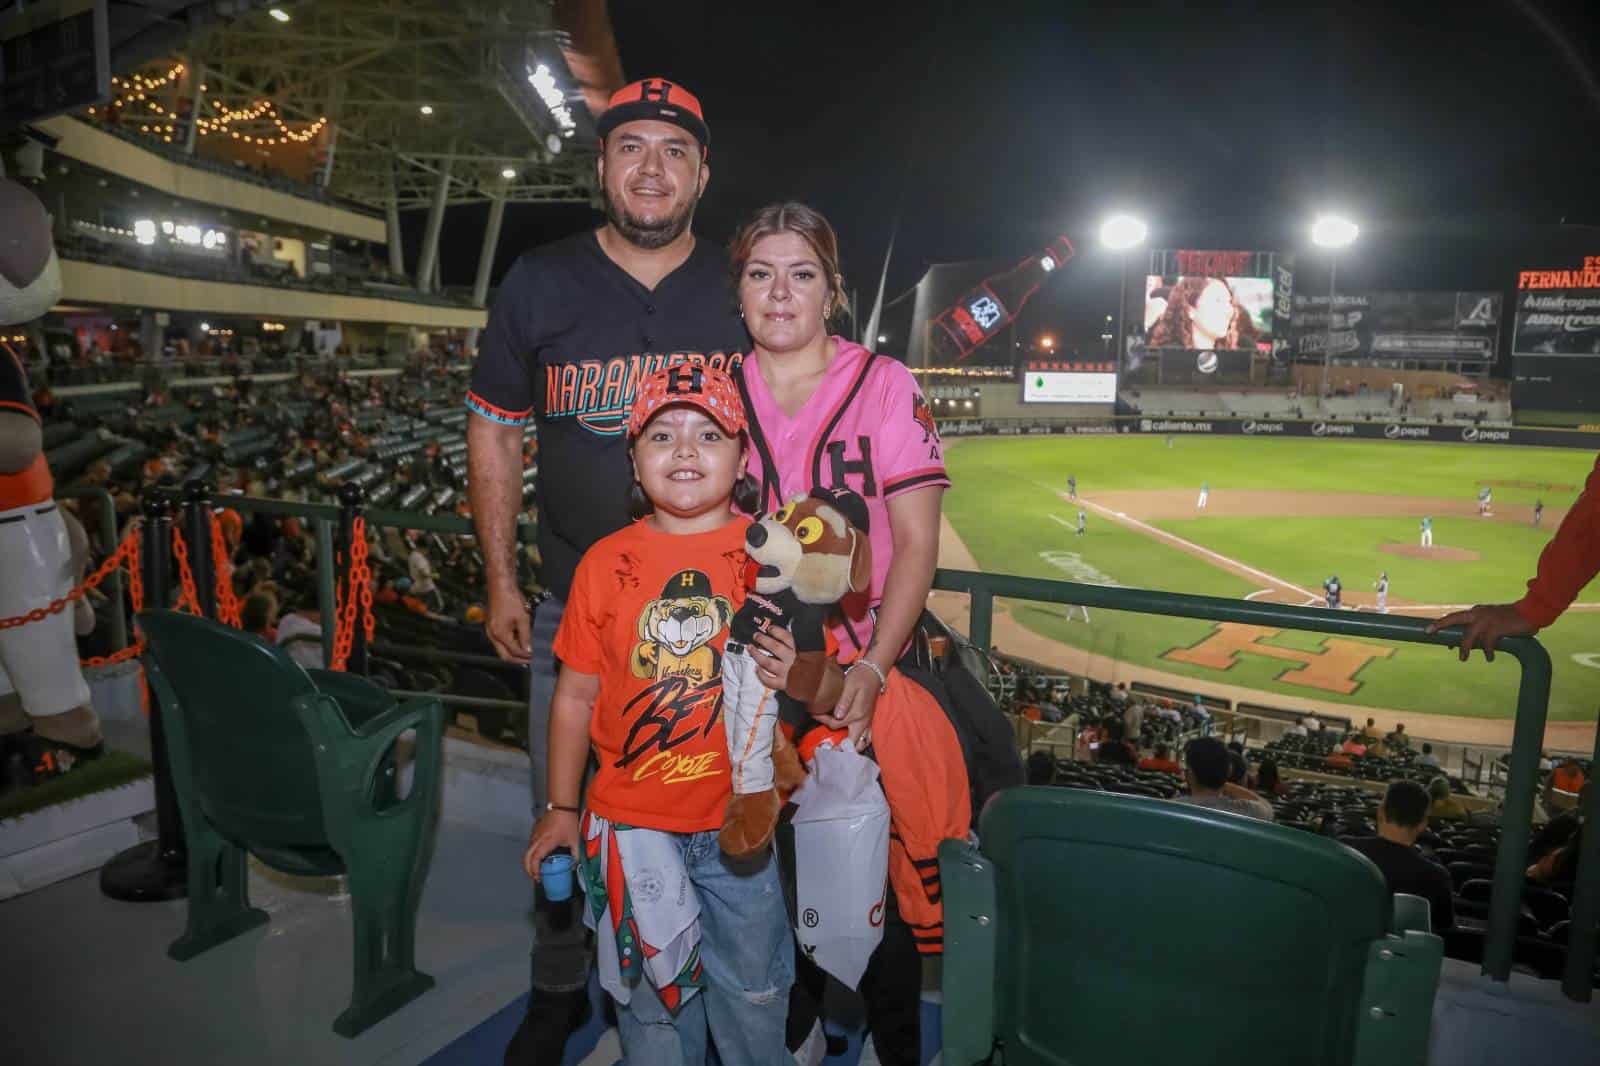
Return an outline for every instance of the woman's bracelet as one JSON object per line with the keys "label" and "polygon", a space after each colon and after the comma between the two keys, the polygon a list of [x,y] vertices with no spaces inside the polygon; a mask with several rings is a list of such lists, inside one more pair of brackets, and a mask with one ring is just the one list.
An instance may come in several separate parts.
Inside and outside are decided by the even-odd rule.
{"label": "woman's bracelet", "polygon": [[546,809],[547,812],[559,811],[577,814],[581,812],[578,806],[559,805],[553,802],[547,802]]}
{"label": "woman's bracelet", "polygon": [[865,667],[871,670],[877,677],[880,683],[880,695],[887,692],[887,678],[884,670],[868,658],[860,657],[845,670],[846,676],[858,667]]}

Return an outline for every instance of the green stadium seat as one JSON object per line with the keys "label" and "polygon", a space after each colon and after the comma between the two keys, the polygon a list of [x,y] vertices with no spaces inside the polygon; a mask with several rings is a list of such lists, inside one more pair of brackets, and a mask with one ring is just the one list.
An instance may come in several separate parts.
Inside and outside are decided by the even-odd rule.
{"label": "green stadium seat", "polygon": [[[334,1022],[335,1033],[352,1038],[432,987],[433,979],[415,968],[414,939],[417,908],[431,853],[441,791],[443,707],[433,699],[397,704],[387,693],[357,676],[301,669],[286,653],[248,634],[188,614],[149,610],[138,617],[148,641],[147,672],[159,700],[172,777],[188,845],[188,917],[186,930],[167,953],[183,962],[268,921],[266,912],[249,906],[246,853],[282,872],[299,876],[348,875],[354,924],[353,990],[350,1005]],[[403,798],[396,793],[393,749],[402,732],[416,731],[413,785]]]}
{"label": "green stadium seat", "polygon": [[954,1066],[983,1062],[1001,1045],[1007,1066],[1097,1066],[1141,1062],[1217,1062],[1235,1060],[1243,1048],[1291,1048],[1293,1061],[1314,1066],[1405,1066],[1424,1063],[1443,946],[1441,938],[1413,927],[1391,934],[1392,920],[1414,927],[1415,905],[1396,906],[1375,866],[1333,841],[1249,819],[1160,800],[1063,789],[1025,787],[1004,792],[985,812],[980,827],[981,849],[953,839],[941,845],[940,860],[946,926],[943,996],[943,1061]]}

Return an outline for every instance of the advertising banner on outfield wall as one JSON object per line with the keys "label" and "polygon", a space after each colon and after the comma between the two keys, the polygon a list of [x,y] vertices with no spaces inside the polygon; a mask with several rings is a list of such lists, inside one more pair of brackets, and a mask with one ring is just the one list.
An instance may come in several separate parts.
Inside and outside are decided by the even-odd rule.
{"label": "advertising banner on outfield wall", "polygon": [[1329,294],[1294,293],[1290,331],[1297,355],[1401,360],[1490,362],[1495,358],[1501,315],[1501,294],[1489,292],[1434,291],[1373,291],[1335,294],[1330,323]]}
{"label": "advertising banner on outfield wall", "polygon": [[1600,434],[1573,430],[1469,426],[1442,424],[1253,419],[1124,417],[1089,421],[972,419],[939,421],[940,436],[1015,435],[1107,435],[1133,433],[1171,436],[1218,435],[1240,435],[1273,438],[1301,438],[1412,441],[1482,445],[1514,445],[1600,449]]}
{"label": "advertising banner on outfield wall", "polygon": [[1600,288],[1585,290],[1523,291],[1518,293],[1512,354],[1519,356],[1591,357],[1600,355]]}
{"label": "advertising banner on outfield wall", "polygon": [[1473,426],[1446,424],[1234,419],[1130,418],[1138,432],[1170,435],[1207,434],[1433,442],[1446,443],[1531,445],[1593,449],[1600,446],[1600,435],[1575,431]]}
{"label": "advertising banner on outfield wall", "polygon": [[1600,412],[1600,256],[1588,256],[1570,269],[1520,271],[1517,277],[1517,295],[1512,343],[1513,361],[1513,403],[1528,410]]}

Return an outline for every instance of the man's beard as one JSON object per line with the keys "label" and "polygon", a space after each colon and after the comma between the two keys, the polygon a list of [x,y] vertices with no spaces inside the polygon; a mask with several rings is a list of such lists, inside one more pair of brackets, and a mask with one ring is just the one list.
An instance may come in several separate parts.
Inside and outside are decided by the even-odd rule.
{"label": "man's beard", "polygon": [[694,194],[677,212],[659,220],[651,221],[643,220],[626,212],[608,189],[602,188],[605,213],[609,223],[630,243],[642,249],[653,250],[664,247],[679,237],[689,228],[699,196],[698,179]]}

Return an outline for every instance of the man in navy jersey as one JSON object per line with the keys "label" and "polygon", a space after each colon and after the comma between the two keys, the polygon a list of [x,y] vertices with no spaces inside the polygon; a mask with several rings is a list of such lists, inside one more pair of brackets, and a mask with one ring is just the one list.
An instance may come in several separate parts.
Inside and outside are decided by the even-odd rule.
{"label": "man in navy jersey", "polygon": [[[551,648],[578,561],[589,546],[627,524],[631,475],[626,446],[627,416],[640,380],[664,364],[701,361],[726,370],[734,367],[749,344],[732,299],[726,255],[690,232],[694,210],[708,182],[709,133],[698,100],[679,85],[657,78],[635,82],[616,93],[597,123],[602,149],[596,164],[607,220],[604,226],[529,251],[519,258],[498,289],[467,394],[471,506],[487,572],[487,632],[501,658],[531,665],[529,739],[535,817],[546,810],[547,726],[557,667]],[[506,1063],[559,1063],[566,1038],[583,1021],[590,950],[581,922],[553,930],[536,908],[531,1008],[506,1054]],[[521,508],[523,428],[531,419],[538,430],[539,468],[536,490],[542,583],[548,592],[531,619],[516,567],[515,521]]]}

